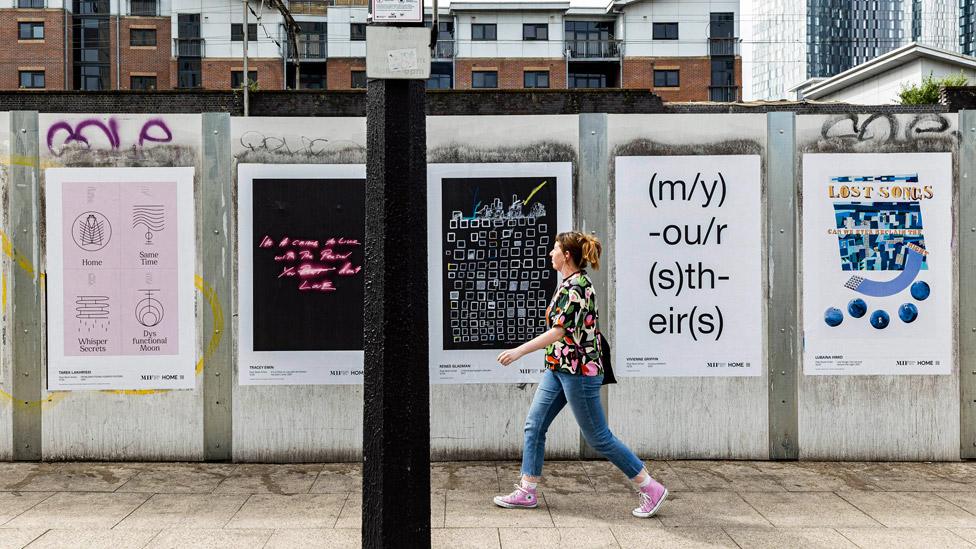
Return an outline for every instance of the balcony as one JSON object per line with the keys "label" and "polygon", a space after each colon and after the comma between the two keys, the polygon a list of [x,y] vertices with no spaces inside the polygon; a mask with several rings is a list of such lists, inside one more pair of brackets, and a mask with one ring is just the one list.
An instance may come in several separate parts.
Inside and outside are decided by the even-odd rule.
{"label": "balcony", "polygon": [[146,16],[153,17],[159,15],[159,9],[157,0],[129,0],[129,16]]}
{"label": "balcony", "polygon": [[349,7],[368,6],[368,0],[327,0],[329,6],[342,7]]}
{"label": "balcony", "polygon": [[205,40],[201,38],[174,38],[174,49],[177,57],[197,57],[201,58],[205,56],[204,51]]}
{"label": "balcony", "polygon": [[455,55],[455,45],[454,40],[442,40],[438,39],[433,52],[433,59],[453,59]]}
{"label": "balcony", "polygon": [[739,101],[739,86],[709,86],[709,100],[713,102],[735,102]]}
{"label": "balcony", "polygon": [[311,38],[312,35],[300,35],[298,39],[299,48],[298,49],[300,59],[305,60],[323,60],[327,58],[327,43],[324,36]]}
{"label": "balcony", "polygon": [[288,3],[289,9],[292,15],[327,15],[327,10],[331,0],[290,0]]}
{"label": "balcony", "polygon": [[45,9],[45,0],[18,0],[15,7],[22,9]]}
{"label": "balcony", "polygon": [[717,38],[713,37],[709,39],[709,51],[710,56],[735,56],[739,55],[739,39],[735,37],[729,37]]}
{"label": "balcony", "polygon": [[586,59],[590,60],[613,59],[619,59],[622,48],[622,40],[567,40],[565,44],[567,56],[572,59]]}

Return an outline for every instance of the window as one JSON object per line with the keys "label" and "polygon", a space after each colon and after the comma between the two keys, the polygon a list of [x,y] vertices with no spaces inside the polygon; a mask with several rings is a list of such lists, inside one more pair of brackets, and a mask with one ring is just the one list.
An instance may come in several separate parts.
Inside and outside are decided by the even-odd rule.
{"label": "window", "polygon": [[158,14],[157,0],[129,0],[129,14],[133,16],[157,16]]}
{"label": "window", "polygon": [[735,86],[735,65],[734,58],[712,58],[711,63],[711,86]]}
{"label": "window", "polygon": [[157,89],[157,78],[154,76],[131,76],[130,81],[130,90],[141,90],[145,91]]}
{"label": "window", "polygon": [[[243,41],[243,23],[231,23],[231,41]],[[248,35],[247,37],[248,41],[257,41],[257,23],[248,24]]]}
{"label": "window", "polygon": [[18,22],[18,39],[23,40],[44,40],[44,22]]}
{"label": "window", "polygon": [[679,38],[678,31],[678,23],[653,23],[653,40],[676,40]]}
{"label": "window", "polygon": [[130,46],[157,46],[157,36],[156,29],[144,29],[132,28],[130,31]]}
{"label": "window", "polygon": [[19,86],[22,88],[45,88],[45,71],[19,71]]}
{"label": "window", "polygon": [[[235,88],[234,89],[243,87],[243,71],[232,70],[231,73],[231,88]],[[251,84],[256,84],[258,80],[257,71],[248,70],[248,79]]]}
{"label": "window", "polygon": [[201,67],[201,59],[197,57],[182,57],[177,60],[178,70],[178,77],[177,88],[198,88],[202,86]]}
{"label": "window", "polygon": [[453,66],[451,63],[437,62],[431,63],[431,75],[427,82],[427,89],[451,89],[453,84]]}
{"label": "window", "polygon": [[182,14],[178,14],[178,38],[200,38],[200,14]]}
{"label": "window", "polygon": [[498,75],[497,71],[474,71],[472,74],[472,88],[498,88]]}
{"label": "window", "polygon": [[18,8],[26,8],[41,9],[45,8],[44,0],[18,0],[17,5]]}
{"label": "window", "polygon": [[366,41],[366,23],[350,23],[350,39],[353,41]]}
{"label": "window", "polygon": [[356,89],[363,89],[367,88],[367,81],[366,72],[362,70],[352,70],[351,73],[351,88]]}
{"label": "window", "polygon": [[549,88],[549,71],[524,71],[524,88]]}
{"label": "window", "polygon": [[679,70],[654,70],[653,74],[654,78],[654,87],[679,87]]}
{"label": "window", "polygon": [[730,38],[734,37],[734,13],[730,12],[712,12],[710,15],[710,22],[709,37],[714,38]]}
{"label": "window", "polygon": [[529,41],[540,40],[548,40],[548,24],[523,24],[523,40]]}
{"label": "window", "polygon": [[496,24],[471,24],[472,34],[472,40],[493,41],[497,39],[497,28]]}

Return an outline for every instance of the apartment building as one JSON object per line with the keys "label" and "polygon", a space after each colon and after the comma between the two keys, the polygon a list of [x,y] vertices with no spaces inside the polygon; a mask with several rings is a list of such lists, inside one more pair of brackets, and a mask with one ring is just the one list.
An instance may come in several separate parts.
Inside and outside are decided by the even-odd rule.
{"label": "apartment building", "polygon": [[[0,0],[0,26],[8,33],[18,32],[17,46],[1,53],[0,87],[58,89],[225,89],[239,87],[248,79],[263,89],[302,88],[339,90],[366,87],[365,54],[366,0],[250,0],[245,25],[245,4],[240,0]],[[650,89],[671,101],[735,101],[741,97],[738,0],[608,0],[608,5],[576,4],[576,0],[511,0],[502,2],[457,1],[439,8],[437,40],[429,89],[612,88],[616,87]],[[286,26],[292,20],[300,30],[296,48],[291,46]],[[245,36],[248,50],[248,75],[244,75],[243,63]]]}

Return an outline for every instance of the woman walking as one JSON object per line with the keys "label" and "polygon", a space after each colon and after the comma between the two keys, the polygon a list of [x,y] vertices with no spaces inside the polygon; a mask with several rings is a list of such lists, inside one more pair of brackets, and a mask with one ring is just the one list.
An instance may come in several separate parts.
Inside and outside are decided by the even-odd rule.
{"label": "woman walking", "polygon": [[521,478],[510,495],[494,497],[494,504],[507,508],[537,508],[536,490],[542,474],[546,433],[551,423],[568,402],[587,443],[623,471],[634,484],[639,496],[639,506],[632,511],[633,516],[644,518],[653,516],[667,497],[668,490],[650,476],[642,461],[609,430],[600,400],[603,370],[595,291],[584,269],[589,265],[598,270],[602,247],[597,237],[576,232],[558,234],[550,255],[552,267],[564,277],[546,312],[548,331],[515,349],[504,351],[497,358],[505,367],[526,355],[544,348],[547,369],[538,387],[526,419]]}

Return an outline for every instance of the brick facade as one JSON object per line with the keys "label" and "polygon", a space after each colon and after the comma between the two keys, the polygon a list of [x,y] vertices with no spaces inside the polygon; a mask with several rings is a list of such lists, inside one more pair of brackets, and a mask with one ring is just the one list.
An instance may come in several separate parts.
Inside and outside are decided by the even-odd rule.
{"label": "brick facade", "polygon": [[[0,44],[4,45],[0,53],[0,89],[17,89],[19,85],[19,70],[45,71],[45,89],[62,90],[70,88],[65,82],[65,33],[67,29],[69,44],[71,34],[70,19],[66,29],[65,12],[61,10],[29,9],[0,9]],[[18,22],[44,22],[44,40],[18,40]],[[69,84],[71,77],[70,56],[67,69]]]}
{"label": "brick facade", "polygon": [[566,63],[563,58],[491,58],[489,59],[455,59],[455,89],[472,89],[472,72],[479,70],[494,70],[498,72],[498,89],[524,89],[524,71],[549,70],[549,89],[563,89],[567,88]]}
{"label": "brick facade", "polygon": [[347,90],[352,89],[351,80],[353,71],[365,71],[365,59],[361,58],[330,58],[327,60],[326,77],[326,89],[331,90]]}
{"label": "brick facade", "polygon": [[[157,90],[170,89],[175,86],[175,72],[171,72],[172,43],[171,34],[171,19],[167,17],[123,17],[120,22],[121,38],[120,48],[121,56],[121,78],[120,89],[126,90],[130,88],[131,76],[156,76]],[[132,29],[155,29],[156,35],[156,46],[133,46],[130,42]]]}
{"label": "brick facade", "polygon": [[[243,64],[242,59],[210,58],[203,58],[201,62],[202,82],[202,88],[208,90],[231,90],[231,71],[243,71]],[[281,59],[251,57],[248,61],[248,71],[257,71],[257,88],[265,90],[283,90],[283,65]],[[170,62],[171,80],[173,88],[177,85],[177,64],[174,57]]]}
{"label": "brick facade", "polygon": [[[624,58],[622,87],[629,89],[646,89],[652,91],[666,101],[673,102],[708,101],[711,82],[711,63],[709,57],[675,57],[671,58]],[[679,70],[679,87],[654,87],[653,70]],[[742,67],[741,58],[735,58],[735,77],[741,91],[742,79],[741,75]]]}

